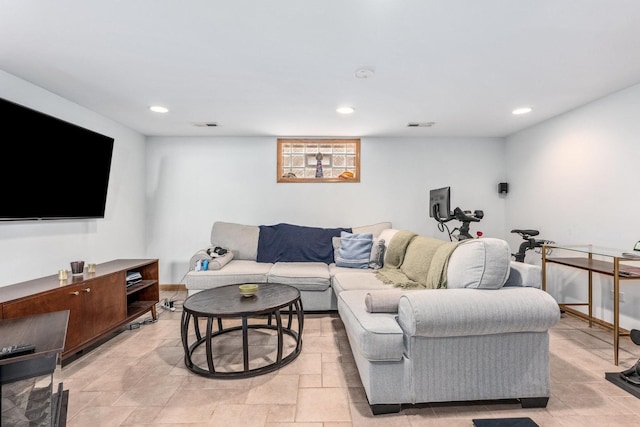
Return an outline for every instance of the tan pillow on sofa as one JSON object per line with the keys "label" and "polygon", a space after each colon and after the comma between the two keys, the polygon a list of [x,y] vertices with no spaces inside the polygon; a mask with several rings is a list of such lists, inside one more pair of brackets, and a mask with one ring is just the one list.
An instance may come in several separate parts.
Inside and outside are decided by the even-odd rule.
{"label": "tan pillow on sofa", "polygon": [[394,288],[393,289],[377,290],[368,292],[365,296],[365,301],[366,311],[372,313],[397,313],[398,310],[399,300],[402,295],[408,292],[406,289]]}

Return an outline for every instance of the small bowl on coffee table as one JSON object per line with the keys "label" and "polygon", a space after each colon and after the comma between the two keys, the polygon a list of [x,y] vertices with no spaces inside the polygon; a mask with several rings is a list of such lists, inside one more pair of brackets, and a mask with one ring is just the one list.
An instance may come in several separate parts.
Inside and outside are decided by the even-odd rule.
{"label": "small bowl on coffee table", "polygon": [[255,294],[258,290],[258,284],[241,284],[243,285],[239,285],[239,291],[243,297],[251,297],[255,295]]}

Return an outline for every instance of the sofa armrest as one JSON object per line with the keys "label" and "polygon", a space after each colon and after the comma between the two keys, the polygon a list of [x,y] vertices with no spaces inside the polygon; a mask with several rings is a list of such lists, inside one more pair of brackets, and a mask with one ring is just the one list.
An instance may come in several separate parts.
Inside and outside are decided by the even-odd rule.
{"label": "sofa armrest", "polygon": [[196,262],[200,260],[201,261],[206,260],[211,261],[211,257],[206,251],[206,249],[201,249],[196,252],[191,258],[189,264],[189,270],[191,271],[195,269],[196,263]]}
{"label": "sofa armrest", "polygon": [[560,320],[560,312],[557,302],[546,292],[533,288],[512,287],[496,290],[474,289],[436,289],[407,293],[400,298],[398,310],[398,321],[405,334],[410,336],[439,337],[482,335],[521,332],[541,332],[547,330]]}
{"label": "sofa armrest", "polygon": [[234,258],[234,254],[230,251],[222,256],[214,257],[210,256],[206,249],[198,250],[192,257],[191,256],[189,269],[190,271],[195,270],[195,267],[198,260],[202,261],[207,259],[208,263],[208,270],[218,270],[222,268]]}
{"label": "sofa armrest", "polygon": [[540,289],[542,280],[542,271],[541,266],[511,261],[510,264],[510,269],[509,276],[504,286],[509,287],[513,286],[522,287],[532,287]]}

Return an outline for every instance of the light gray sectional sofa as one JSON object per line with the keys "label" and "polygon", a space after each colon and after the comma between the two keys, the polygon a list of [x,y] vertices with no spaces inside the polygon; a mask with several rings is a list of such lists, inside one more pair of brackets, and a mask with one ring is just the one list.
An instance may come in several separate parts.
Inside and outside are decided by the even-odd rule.
{"label": "light gray sectional sofa", "polygon": [[[211,257],[204,248],[193,255],[185,282],[190,294],[213,287],[242,283],[284,283],[300,288],[304,311],[337,310],[344,324],[364,389],[374,414],[399,411],[404,404],[505,399],[518,399],[524,407],[545,407],[550,394],[549,349],[548,329],[558,322],[560,313],[556,300],[540,289],[541,275],[539,266],[512,262],[508,245],[504,240],[492,238],[473,239],[454,244],[392,228],[391,223],[341,229],[319,229],[287,225],[285,235],[279,226],[255,226],[216,221],[211,232],[211,248],[220,247],[230,251],[222,257]],[[378,261],[384,265],[382,269],[344,267],[343,255],[350,239],[369,235],[371,239],[370,265],[379,267]],[[194,269],[206,259],[211,269],[204,271]],[[287,254],[287,245],[296,246],[294,253]],[[331,259],[327,263],[327,244],[331,247]],[[382,257],[375,248],[384,250]]]}

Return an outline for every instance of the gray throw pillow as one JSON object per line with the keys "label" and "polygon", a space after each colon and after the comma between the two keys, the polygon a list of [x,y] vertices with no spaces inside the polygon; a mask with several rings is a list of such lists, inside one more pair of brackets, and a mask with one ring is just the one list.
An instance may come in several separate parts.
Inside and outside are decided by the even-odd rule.
{"label": "gray throw pillow", "polygon": [[340,242],[340,237],[336,236],[332,237],[332,243],[334,251],[334,263],[337,258],[338,258],[339,254]]}
{"label": "gray throw pillow", "polygon": [[384,263],[385,243],[385,239],[378,239],[373,242],[371,253],[369,267],[376,270],[382,268]]}

